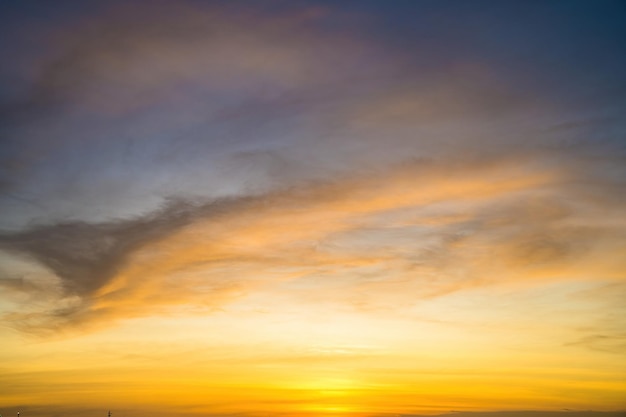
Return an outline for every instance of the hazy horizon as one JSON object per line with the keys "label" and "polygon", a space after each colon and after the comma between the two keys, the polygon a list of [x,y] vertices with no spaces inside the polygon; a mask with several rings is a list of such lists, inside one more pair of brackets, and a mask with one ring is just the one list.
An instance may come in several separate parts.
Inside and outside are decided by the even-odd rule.
{"label": "hazy horizon", "polygon": [[[626,410],[618,411],[566,410],[555,411],[520,410],[498,411],[452,411],[432,414],[373,413],[361,412],[344,414],[348,416],[393,417],[450,417],[454,416],[481,417],[561,417],[565,416],[572,417],[624,417]],[[50,417],[65,416],[71,417],[76,416],[107,416],[110,411],[112,416],[122,416],[131,417],[141,415],[146,415],[147,410],[109,410],[105,408],[61,409],[53,407],[47,409],[43,405],[35,408],[27,407],[22,410],[18,407],[5,409],[5,416],[15,415],[20,410],[20,417],[39,416],[45,415]],[[217,416],[233,416],[240,415],[236,413],[220,414],[203,413],[199,414],[186,412],[175,411],[176,415],[188,416],[187,415],[212,417]],[[293,414],[287,413],[278,413],[257,412],[248,415],[255,416],[288,416]],[[151,410],[149,415],[156,416],[172,415],[170,413]],[[306,413],[300,415],[310,415]]]}

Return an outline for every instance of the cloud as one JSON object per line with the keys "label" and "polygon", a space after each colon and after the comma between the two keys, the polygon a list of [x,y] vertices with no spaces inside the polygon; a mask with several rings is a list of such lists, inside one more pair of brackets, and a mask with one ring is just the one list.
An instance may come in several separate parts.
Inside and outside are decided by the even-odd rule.
{"label": "cloud", "polygon": [[[322,30],[330,11],[297,7],[275,14],[259,8],[175,6],[164,2],[147,9],[117,4],[98,15],[82,17],[70,29],[49,32],[51,52],[34,73],[30,93],[3,104],[3,114],[10,119],[0,154],[5,163],[1,180],[6,211],[0,248],[44,266],[58,281],[57,303],[11,316],[11,321],[41,329],[156,313],[168,308],[213,309],[249,293],[270,288],[278,294],[352,306],[363,311],[410,305],[412,298],[432,298],[486,284],[564,279],[621,279],[614,253],[623,247],[618,216],[623,204],[620,140],[604,138],[597,130],[598,120],[615,120],[601,115],[573,111],[550,96],[515,84],[485,60],[442,62],[415,73],[416,61],[428,59],[418,53],[410,65],[376,40],[350,27],[330,32]],[[5,281],[3,286],[33,293],[39,278],[25,276],[19,281]],[[571,128],[589,125],[589,137],[571,139]],[[590,155],[590,142],[599,142]]]}
{"label": "cloud", "polygon": [[610,335],[604,334],[594,334],[584,337],[577,341],[566,344],[572,346],[582,346],[595,351],[614,353],[622,355],[626,350],[626,333],[614,334]]}
{"label": "cloud", "polygon": [[[16,314],[17,320],[33,328],[55,325],[57,321],[63,323],[89,313],[89,303],[94,294],[111,280],[128,259],[129,255],[143,246],[157,241],[171,234],[200,216],[217,216],[231,206],[234,202],[226,200],[198,206],[192,203],[171,201],[160,210],[140,218],[95,224],[80,222],[70,222],[36,227],[20,233],[5,233],[0,236],[0,248],[6,251],[23,254],[46,267],[59,279],[62,290],[62,303],[67,305],[46,312],[42,315],[34,314]],[[25,292],[28,288],[37,288],[29,279],[26,285],[21,284],[20,289]],[[14,280],[6,283],[15,284]]]}
{"label": "cloud", "polygon": [[27,292],[27,293],[34,292],[40,288],[34,283],[21,277],[13,278],[2,277],[0,280],[0,287],[4,290],[10,291]]}
{"label": "cloud", "polygon": [[36,260],[46,266],[58,276],[64,278],[63,286],[67,294],[75,294],[80,296],[89,295],[102,286],[116,271],[119,265],[124,262],[125,254],[148,242],[170,233],[173,228],[177,228],[189,221],[189,211],[187,207],[174,204],[166,208],[160,213],[137,220],[97,224],[76,222],[37,227],[23,233],[3,235],[0,242],[1,248],[29,254]]}
{"label": "cloud", "polygon": [[293,130],[302,130],[298,118],[329,97],[320,91],[330,91],[342,80],[364,69],[363,60],[375,54],[360,41],[338,33],[330,34],[320,30],[316,23],[322,12],[299,7],[278,13],[268,13],[261,7],[201,7],[185,1],[174,5],[162,2],[148,6],[115,4],[98,15],[85,15],[62,28],[41,26],[35,30],[47,53],[33,64],[31,85],[23,94],[3,103],[0,116],[3,120],[0,181],[4,190],[5,227],[46,217],[90,220],[132,215],[156,208],[161,197],[177,193],[214,197],[241,192],[242,188],[263,188],[275,178],[265,179],[267,162],[257,164],[241,160],[240,155],[279,155],[275,150]]}
{"label": "cloud", "polygon": [[418,72],[397,49],[387,47],[380,33],[369,34],[353,22],[341,28],[331,25],[334,17],[347,11],[335,6],[328,9],[310,8],[300,5],[278,12],[259,6],[200,6],[191,2],[145,4],[139,1],[135,6],[116,3],[97,13],[82,15],[64,28],[40,27],[35,34],[48,52],[37,60],[29,89],[3,104],[6,123],[0,147],[3,227],[14,230],[29,224],[80,220],[91,223],[135,216],[157,209],[163,196],[215,198],[265,192],[365,170],[384,170],[409,158],[444,160],[453,165],[469,160],[504,158],[510,153],[529,156],[529,163],[567,165],[586,181],[591,174],[603,188],[615,181],[605,178],[609,160],[612,173],[620,169],[615,143],[596,134],[585,137],[584,143],[614,143],[589,160],[588,147],[573,149],[561,135],[545,131],[547,126],[602,119],[602,115],[573,112],[548,94],[512,82],[500,68],[491,67],[486,57],[461,57],[429,64],[430,54],[417,51],[410,60],[422,62]]}
{"label": "cloud", "polygon": [[[96,109],[122,112],[139,103],[150,104],[156,95],[172,93],[171,89],[177,84],[192,81],[217,90],[252,87],[256,89],[259,81],[269,81],[272,87],[288,86],[295,80],[299,83],[309,79],[319,81],[328,70],[323,61],[334,57],[339,65],[343,58],[337,54],[339,43],[355,46],[351,40],[334,38],[335,46],[328,45],[324,40],[325,35],[313,32],[316,17],[313,13],[304,18],[303,10],[285,11],[269,14],[256,7],[198,7],[189,2],[180,2],[174,5],[166,2],[150,3],[149,11],[140,2],[133,5],[118,3],[111,3],[101,14],[87,15],[72,22],[72,28],[42,27],[54,52],[37,73],[33,88],[27,98],[14,103],[15,110],[25,114],[41,106],[49,110],[60,105],[72,105],[75,100],[82,104],[104,105]],[[288,38],[282,37],[287,30],[292,35]],[[309,45],[309,51],[299,47],[304,44]],[[123,103],[122,98],[131,99]]]}
{"label": "cloud", "polygon": [[298,299],[305,303],[345,305],[363,312],[410,306],[417,298],[432,298],[478,286],[517,283],[536,285],[547,280],[592,279],[599,276],[623,279],[613,272],[620,263],[611,256],[624,242],[612,238],[614,231],[604,226],[577,226],[586,219],[556,197],[559,188],[549,191],[565,173],[529,171],[524,163],[499,161],[489,164],[463,164],[456,168],[422,163],[403,164],[389,171],[348,176],[332,182],[319,182],[250,196],[209,201],[172,200],[157,211],[138,217],[100,223],[70,222],[53,224],[0,235],[0,249],[27,257],[44,266],[59,279],[63,293],[54,306],[7,316],[15,324],[31,331],[107,323],[118,319],[179,310],[184,314],[211,311],[256,293]]}

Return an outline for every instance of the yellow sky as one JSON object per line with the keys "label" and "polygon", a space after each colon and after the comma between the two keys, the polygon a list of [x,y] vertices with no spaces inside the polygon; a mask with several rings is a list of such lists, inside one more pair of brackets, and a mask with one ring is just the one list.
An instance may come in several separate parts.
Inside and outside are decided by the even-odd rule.
{"label": "yellow sky", "polygon": [[[610,314],[619,305],[624,261],[611,255],[624,250],[624,239],[589,229],[592,221],[574,216],[563,219],[563,208],[550,203],[551,188],[566,174],[552,170],[528,172],[517,160],[485,167],[465,166],[453,171],[404,166],[382,178],[371,176],[312,186],[309,190],[287,191],[251,200],[207,218],[202,217],[136,251],[94,297],[83,316],[60,333],[27,337],[3,327],[2,398],[5,403],[88,406],[98,404],[105,408],[184,409],[186,413],[261,413],[292,415],[338,415],[417,412],[432,413],[454,410],[558,409],[569,408],[608,410],[622,408],[626,384],[619,333],[624,319]],[[568,240],[589,234],[598,238],[579,250]],[[541,232],[554,228],[547,243]],[[70,306],[77,301],[70,298],[60,300]],[[26,304],[23,315],[34,314]]]}

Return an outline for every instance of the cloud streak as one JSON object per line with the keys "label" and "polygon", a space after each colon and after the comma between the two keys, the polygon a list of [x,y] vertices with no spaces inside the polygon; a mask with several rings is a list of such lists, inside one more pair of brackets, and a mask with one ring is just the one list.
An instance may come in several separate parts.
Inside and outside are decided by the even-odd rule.
{"label": "cloud streak", "polygon": [[579,226],[587,219],[556,199],[564,173],[529,171],[522,162],[461,165],[453,171],[431,163],[404,164],[384,174],[365,174],[257,195],[211,201],[172,200],[157,211],[132,219],[97,223],[75,222],[38,226],[25,231],[0,235],[1,249],[26,256],[43,265],[59,279],[66,307],[9,316],[16,325],[35,331],[150,314],[180,306],[202,305],[211,309],[257,292],[272,291],[340,305],[345,304],[364,311],[411,305],[415,299],[437,297],[477,286],[505,284],[511,282],[539,285],[547,280],[593,279],[599,274],[621,280],[613,272],[621,263],[610,255],[625,243],[613,237],[615,225]]}

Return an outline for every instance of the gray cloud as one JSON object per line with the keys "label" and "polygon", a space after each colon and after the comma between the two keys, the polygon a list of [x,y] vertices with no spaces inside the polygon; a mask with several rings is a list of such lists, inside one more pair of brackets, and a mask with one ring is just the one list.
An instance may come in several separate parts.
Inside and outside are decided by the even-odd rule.
{"label": "gray cloud", "polygon": [[[101,223],[69,222],[37,226],[23,231],[11,233],[0,233],[0,250],[32,259],[49,269],[60,281],[61,294],[45,293],[52,290],[33,278],[2,278],[0,285],[26,294],[36,301],[35,308],[29,307],[3,314],[4,320],[22,330],[34,334],[51,335],[72,327],[101,322],[115,315],[115,308],[93,308],[92,304],[97,291],[109,283],[120,269],[125,266],[129,256],[148,244],[153,244],[191,223],[200,219],[212,219],[218,223],[221,214],[231,213],[241,207],[248,207],[261,201],[257,196],[234,199],[225,199],[203,203],[170,199],[160,210],[133,218]],[[51,303],[41,305],[43,299],[52,297]]]}
{"label": "gray cloud", "polygon": [[240,204],[246,199],[226,199],[204,204],[197,204],[180,201],[171,201],[160,210],[135,219],[115,221],[104,223],[69,222],[43,226],[38,226],[22,232],[0,234],[0,248],[4,250],[24,254],[46,266],[62,280],[62,285],[67,295],[77,295],[81,297],[88,297],[108,282],[127,258],[128,254],[148,243],[152,243],[170,234],[200,217],[215,216]]}
{"label": "gray cloud", "polygon": [[43,291],[41,287],[32,281],[24,278],[25,277],[0,277],[0,288],[7,291],[14,291],[22,293],[39,293]]}
{"label": "gray cloud", "polygon": [[567,346],[581,346],[592,350],[623,355],[626,350],[626,333],[618,334],[594,334],[586,336],[576,341],[567,344]]}

